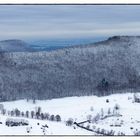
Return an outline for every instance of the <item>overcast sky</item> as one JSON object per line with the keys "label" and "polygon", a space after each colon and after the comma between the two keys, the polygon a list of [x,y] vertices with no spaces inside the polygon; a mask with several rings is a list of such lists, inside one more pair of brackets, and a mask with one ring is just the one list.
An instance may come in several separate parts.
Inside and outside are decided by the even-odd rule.
{"label": "overcast sky", "polygon": [[106,36],[119,35],[140,35],[140,5],[125,5],[127,6],[122,5],[118,6],[108,5],[109,6],[103,5],[64,5],[17,5],[11,6],[5,5],[0,5],[0,40],[7,39],[12,39],[16,38],[21,39],[41,39],[73,38],[82,38]]}

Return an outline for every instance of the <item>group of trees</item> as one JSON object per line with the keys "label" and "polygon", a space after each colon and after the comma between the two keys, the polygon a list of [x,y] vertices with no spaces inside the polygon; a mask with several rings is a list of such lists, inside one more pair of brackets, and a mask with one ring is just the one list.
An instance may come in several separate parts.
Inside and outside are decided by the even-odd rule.
{"label": "group of trees", "polygon": [[120,115],[119,113],[120,107],[120,105],[119,104],[115,104],[113,108],[112,109],[110,108],[109,107],[107,111],[103,111],[105,110],[102,108],[101,109],[99,113],[98,113],[94,116],[90,115],[92,114],[88,115],[87,116],[87,120],[92,121],[90,122],[96,123],[101,119],[105,119],[105,118],[113,116]]}
{"label": "group of trees", "polygon": [[111,130],[110,131],[108,130],[98,128],[93,130],[98,134],[100,134],[106,136],[114,136],[115,135],[115,131]]}
{"label": "group of trees", "polygon": [[31,110],[33,111],[28,111],[28,110],[24,112],[25,111],[20,111],[20,110],[16,108],[16,109],[9,111],[6,110],[2,104],[0,104],[0,110],[2,115],[6,115],[7,114],[8,116],[23,117],[35,119],[47,120],[60,122],[61,120],[61,119],[60,115],[51,115],[48,113],[44,113],[41,111],[41,107],[37,107],[36,110],[36,111]]}

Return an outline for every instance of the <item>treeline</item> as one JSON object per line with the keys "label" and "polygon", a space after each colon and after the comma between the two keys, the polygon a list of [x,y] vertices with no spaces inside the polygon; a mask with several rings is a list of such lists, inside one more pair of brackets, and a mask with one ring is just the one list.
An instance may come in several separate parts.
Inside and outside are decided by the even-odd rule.
{"label": "treeline", "polygon": [[43,113],[41,109],[41,107],[36,107],[36,108],[35,112],[34,110],[30,111],[26,110],[28,111],[21,111],[17,108],[14,109],[10,111],[11,110],[6,110],[2,104],[0,104],[0,113],[3,115],[7,115],[13,117],[22,117],[34,119],[47,120],[60,122],[61,120],[61,119],[60,115],[53,115],[52,113],[52,115],[48,113]]}

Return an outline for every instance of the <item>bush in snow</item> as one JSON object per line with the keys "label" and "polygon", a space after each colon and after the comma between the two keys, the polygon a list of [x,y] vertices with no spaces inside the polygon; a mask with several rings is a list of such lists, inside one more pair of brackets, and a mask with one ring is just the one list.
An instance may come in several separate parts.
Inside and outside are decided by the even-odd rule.
{"label": "bush in snow", "polygon": [[117,104],[115,104],[114,108],[115,110],[119,110],[120,108],[121,107]]}
{"label": "bush in snow", "polygon": [[61,119],[60,115],[56,115],[55,118],[58,123],[59,121],[60,123]]}
{"label": "bush in snow", "polygon": [[68,126],[72,126],[73,124],[73,120],[74,119],[70,118],[66,121],[66,125]]}
{"label": "bush in snow", "polygon": [[115,104],[113,111],[113,113],[114,115],[120,113],[118,111],[120,110],[120,106],[117,104]]}
{"label": "bush in snow", "polygon": [[10,126],[18,126],[23,125],[21,126],[28,125],[29,125],[29,122],[27,120],[21,119],[17,119],[7,118],[5,124],[5,125]]}
{"label": "bush in snow", "polygon": [[50,114],[49,113],[45,113],[44,115],[44,119],[45,119],[49,120]]}
{"label": "bush in snow", "polygon": [[125,136],[125,133],[119,131],[117,135],[118,136]]}
{"label": "bush in snow", "polygon": [[55,120],[55,116],[53,115],[51,115],[50,118],[51,121],[54,121]]}
{"label": "bush in snow", "polygon": [[85,127],[88,129],[90,129],[90,125],[89,124]]}
{"label": "bush in snow", "polygon": [[109,99],[106,99],[106,103],[109,103]]}
{"label": "bush in snow", "polygon": [[31,127],[27,127],[26,129],[27,133],[30,133],[31,129]]}

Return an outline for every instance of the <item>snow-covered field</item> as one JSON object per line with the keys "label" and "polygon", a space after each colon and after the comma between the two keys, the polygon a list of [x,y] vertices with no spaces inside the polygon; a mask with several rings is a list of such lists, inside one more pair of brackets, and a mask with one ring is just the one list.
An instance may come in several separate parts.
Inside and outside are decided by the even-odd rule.
{"label": "snow-covered field", "polygon": [[[93,96],[77,97],[71,97],[56,99],[40,101],[37,100],[35,104],[30,100],[27,102],[26,100],[22,100],[7,102],[1,102],[6,110],[13,110],[17,108],[21,111],[30,111],[34,110],[35,111],[37,107],[41,107],[42,112],[51,114],[55,115],[59,114],[61,117],[61,122],[46,120],[31,119],[31,117],[27,118],[24,117],[22,118],[29,121],[29,126],[19,126],[9,127],[4,124],[7,118],[21,118],[23,117],[10,117],[7,113],[4,115],[0,114],[0,122],[3,122],[0,125],[0,135],[97,135],[96,133],[83,129],[75,125],[70,126],[66,126],[66,122],[69,118],[73,118],[73,120],[77,123],[88,120],[90,115],[91,123],[85,123],[81,125],[87,128],[87,124],[92,130],[94,126],[95,127],[101,130],[102,129],[109,131],[113,130],[115,132],[114,135],[118,135],[122,133],[126,135],[134,135],[135,133],[139,133],[140,129],[140,103],[134,102],[133,97],[134,93],[129,93],[125,94],[118,94],[102,97]],[[97,114],[100,114],[104,119],[100,119],[96,122],[92,121]],[[49,128],[41,129],[42,125],[44,125],[47,124]],[[105,118],[109,114],[115,114],[115,115]],[[29,133],[27,133],[27,129],[31,129]],[[118,108],[115,110],[116,103]],[[107,101],[108,98],[108,103]]]}

